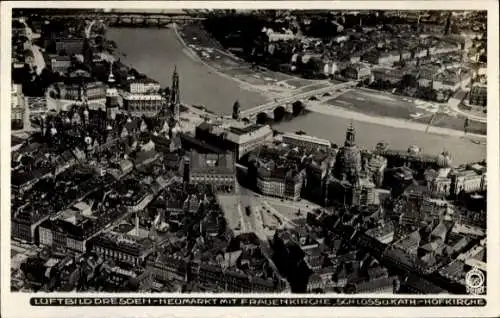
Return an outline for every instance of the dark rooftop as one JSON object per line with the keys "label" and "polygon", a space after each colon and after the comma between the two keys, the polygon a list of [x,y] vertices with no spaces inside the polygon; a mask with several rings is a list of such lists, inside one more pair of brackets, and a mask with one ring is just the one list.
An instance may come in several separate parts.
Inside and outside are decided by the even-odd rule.
{"label": "dark rooftop", "polygon": [[229,130],[234,133],[238,135],[241,135],[249,133],[258,129],[262,127],[262,125],[254,124],[256,125],[253,125],[247,126],[243,128],[235,127],[229,127]]}

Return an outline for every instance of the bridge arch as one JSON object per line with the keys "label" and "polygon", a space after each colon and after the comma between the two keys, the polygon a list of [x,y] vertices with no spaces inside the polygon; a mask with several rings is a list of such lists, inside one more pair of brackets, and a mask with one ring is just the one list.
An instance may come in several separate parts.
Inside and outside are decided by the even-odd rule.
{"label": "bridge arch", "polygon": [[286,111],[285,107],[281,106],[278,106],[273,110],[274,120],[277,122],[281,121],[285,116],[286,115]]}
{"label": "bridge arch", "polygon": [[268,115],[264,112],[259,112],[256,117],[256,123],[259,124],[264,125],[268,123],[269,119]]}
{"label": "bridge arch", "polygon": [[295,116],[299,115],[305,108],[305,104],[300,100],[296,100],[292,105],[292,109],[294,117]]}

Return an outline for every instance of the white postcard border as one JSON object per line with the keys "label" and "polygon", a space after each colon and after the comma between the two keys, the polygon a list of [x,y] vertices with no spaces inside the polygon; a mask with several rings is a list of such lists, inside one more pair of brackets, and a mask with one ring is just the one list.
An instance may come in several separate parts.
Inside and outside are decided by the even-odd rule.
{"label": "white postcard border", "polygon": [[[1,33],[1,100],[0,115],[4,123],[0,124],[1,140],[1,201],[1,272],[2,316],[7,317],[181,317],[241,317],[245,316],[260,317],[277,315],[291,317],[362,316],[421,316],[438,317],[469,316],[473,317],[496,316],[500,313],[499,299],[500,267],[500,216],[498,212],[499,204],[499,93],[498,77],[499,71],[498,56],[499,52],[498,33],[499,20],[498,11],[498,2],[493,0],[455,1],[399,1],[292,1],[191,1],[187,2],[175,1],[166,2],[158,1],[43,1],[11,1],[1,3],[0,29]],[[488,272],[487,306],[482,308],[458,307],[421,307],[387,308],[297,307],[243,307],[239,308],[227,307],[220,308],[210,307],[33,307],[28,304],[30,296],[67,297],[101,296],[106,297],[146,296],[141,294],[38,293],[34,294],[10,293],[10,125],[8,121],[10,115],[10,87],[11,80],[10,69],[10,56],[11,10],[15,7],[95,8],[100,7],[183,9],[194,8],[258,8],[277,9],[281,8],[294,9],[394,9],[427,9],[488,10],[488,121],[487,152],[488,174],[488,226],[487,230]],[[400,297],[443,298],[451,298],[456,296],[450,295],[429,296],[425,295],[409,295]],[[384,296],[379,294],[347,295],[346,297],[368,297],[379,298]],[[203,294],[207,297],[235,297],[235,294]],[[168,294],[168,296],[187,297],[194,297],[198,294]],[[301,297],[295,294],[274,294],[266,296],[293,297]],[[265,297],[265,295],[246,294],[250,297],[255,296]],[[151,296],[164,296],[161,294],[155,294]]]}

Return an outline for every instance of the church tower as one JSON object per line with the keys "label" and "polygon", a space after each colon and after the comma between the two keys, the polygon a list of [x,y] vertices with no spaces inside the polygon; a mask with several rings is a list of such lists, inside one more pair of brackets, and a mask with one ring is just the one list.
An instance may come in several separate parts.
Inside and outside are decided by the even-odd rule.
{"label": "church tower", "polygon": [[179,80],[179,76],[177,72],[176,66],[175,65],[174,72],[172,78],[172,83],[170,96],[169,105],[173,111],[173,115],[174,119],[178,122],[179,121],[180,109],[180,101]]}
{"label": "church tower", "polygon": [[108,85],[110,86],[114,86],[116,81],[115,77],[113,73],[113,63],[115,62],[111,61],[110,66],[110,71],[108,77]]}
{"label": "church tower", "polygon": [[115,86],[116,81],[113,72],[113,62],[111,62],[110,71],[108,78],[108,87],[106,90],[106,118],[107,122],[114,121],[119,108],[118,97],[118,92]]}
{"label": "church tower", "polygon": [[355,146],[355,130],[352,124],[352,122],[346,132],[345,146],[346,146],[350,147]]}
{"label": "church tower", "polygon": [[355,145],[355,131],[351,123],[347,130],[345,142],[343,147],[339,149],[339,152],[337,153],[336,160],[334,165],[333,174],[337,179],[349,181],[353,185],[358,177],[361,170],[362,161],[360,149]]}

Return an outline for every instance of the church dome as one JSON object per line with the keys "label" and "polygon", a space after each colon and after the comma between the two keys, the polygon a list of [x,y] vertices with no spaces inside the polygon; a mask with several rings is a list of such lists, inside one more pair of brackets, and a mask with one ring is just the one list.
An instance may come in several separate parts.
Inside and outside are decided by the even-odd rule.
{"label": "church dome", "polygon": [[362,163],[361,152],[355,143],[355,133],[354,129],[351,125],[348,129],[346,134],[346,138],[344,146],[339,150],[337,154],[334,168],[335,176],[339,179],[343,179],[343,175],[344,176],[355,179],[358,177],[361,170]]}
{"label": "church dome", "polygon": [[388,144],[386,142],[380,141],[382,142],[377,143],[376,147],[376,151],[383,152],[387,150],[388,148]]}
{"label": "church dome", "polygon": [[451,157],[447,151],[442,152],[437,158],[437,162],[438,166],[443,167],[441,168],[450,167],[452,162]]}
{"label": "church dome", "polygon": [[411,145],[408,149],[408,153],[411,155],[415,155],[414,156],[419,154],[420,153],[420,149],[419,147],[415,145]]}

